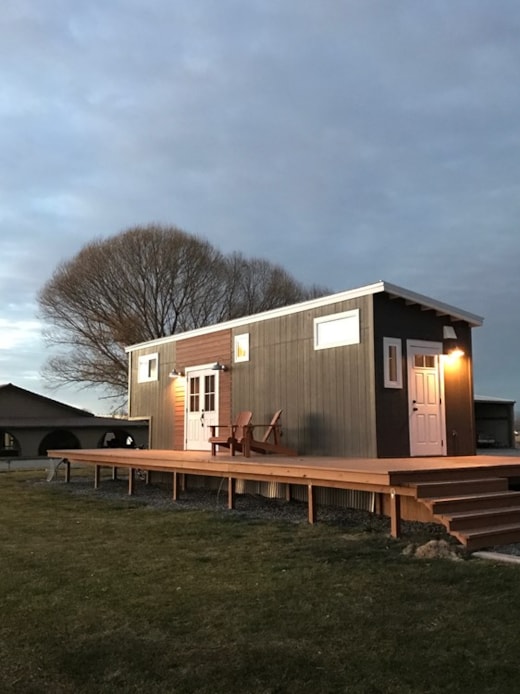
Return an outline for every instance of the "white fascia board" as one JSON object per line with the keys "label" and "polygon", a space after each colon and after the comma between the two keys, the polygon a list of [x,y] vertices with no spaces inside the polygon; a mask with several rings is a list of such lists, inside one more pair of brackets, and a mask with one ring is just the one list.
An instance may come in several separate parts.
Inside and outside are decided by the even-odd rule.
{"label": "white fascia board", "polygon": [[386,292],[393,296],[399,297],[459,320],[465,321],[474,326],[482,325],[483,319],[470,313],[466,313],[460,310],[429,298],[383,281],[378,282],[358,288],[344,291],[291,305],[212,325],[132,345],[125,348],[127,353],[148,347],[169,343],[213,333],[218,331],[231,329],[274,318],[281,317],[338,303],[349,300],[379,293]]}

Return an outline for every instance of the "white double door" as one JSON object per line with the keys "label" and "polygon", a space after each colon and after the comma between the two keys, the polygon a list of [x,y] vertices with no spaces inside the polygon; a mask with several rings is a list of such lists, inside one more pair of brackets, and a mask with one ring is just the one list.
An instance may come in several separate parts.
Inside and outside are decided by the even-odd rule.
{"label": "white double door", "polygon": [[211,446],[208,440],[211,434],[210,426],[218,423],[218,400],[219,372],[212,370],[210,366],[200,366],[186,370],[186,402],[185,425],[186,450],[210,450]]}
{"label": "white double door", "polygon": [[442,343],[407,340],[409,405],[410,456],[437,456],[446,454],[445,438],[444,397],[442,362]]}

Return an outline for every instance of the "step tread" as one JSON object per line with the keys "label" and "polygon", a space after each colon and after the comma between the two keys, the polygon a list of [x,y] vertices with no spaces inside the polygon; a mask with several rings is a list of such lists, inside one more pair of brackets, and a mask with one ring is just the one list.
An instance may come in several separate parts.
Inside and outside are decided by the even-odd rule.
{"label": "step tread", "polygon": [[437,515],[451,519],[478,518],[496,515],[506,515],[510,513],[516,513],[520,514],[520,506],[509,506],[505,507],[499,507],[469,510],[449,512],[436,514]]}
{"label": "step tread", "polygon": [[[450,497],[440,497],[438,501],[454,502],[460,500],[468,500],[484,498],[498,498],[505,497],[520,498],[520,491],[510,490],[504,490],[500,491],[486,492],[477,493],[473,493],[466,495],[458,495]],[[435,499],[435,497],[429,497],[424,499],[426,501],[429,499]]]}
{"label": "step tread", "polygon": [[419,481],[416,483],[419,485],[429,485],[444,484],[471,483],[479,481],[490,481],[503,480],[508,478],[500,475],[487,475],[480,477],[463,478],[465,477],[457,478],[452,478],[440,479],[432,481],[427,481],[423,482]]}
{"label": "step tread", "polygon": [[503,525],[496,525],[479,528],[457,530],[456,533],[467,538],[487,537],[488,536],[499,535],[508,532],[518,532],[519,538],[520,541],[520,521],[519,523]]}

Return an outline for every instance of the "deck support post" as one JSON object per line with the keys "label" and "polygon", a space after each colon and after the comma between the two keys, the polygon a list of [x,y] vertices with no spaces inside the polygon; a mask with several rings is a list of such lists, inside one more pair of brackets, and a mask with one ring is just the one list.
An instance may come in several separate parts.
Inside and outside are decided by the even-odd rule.
{"label": "deck support post", "polygon": [[187,488],[186,475],[185,473],[181,473],[180,478],[180,484],[179,482],[180,490],[181,492],[185,492]]}
{"label": "deck support post", "polygon": [[101,465],[97,464],[95,464],[94,473],[94,489],[98,489],[100,481],[100,475]]}
{"label": "deck support post", "polygon": [[291,490],[291,486],[290,483],[286,483],[285,488],[285,500],[288,502],[290,502],[292,498]]}
{"label": "deck support post", "polygon": [[172,476],[172,499],[173,501],[177,501],[178,493],[178,475],[177,471],[173,471]]}
{"label": "deck support post", "polygon": [[400,537],[401,527],[401,497],[395,491],[395,489],[391,489],[390,496],[391,518],[391,536],[395,538]]}
{"label": "deck support post", "polygon": [[118,479],[118,475],[117,468],[116,466],[112,466],[112,480],[115,481]]}
{"label": "deck support post", "polygon": [[70,461],[67,459],[64,460],[65,468],[65,482],[68,483],[70,482]]}
{"label": "deck support post", "polygon": [[233,510],[235,507],[236,479],[229,477],[228,480],[228,509]]}
{"label": "deck support post", "polygon": [[128,479],[128,495],[132,495],[134,494],[135,484],[135,469],[131,467],[129,468]]}
{"label": "deck support post", "polygon": [[314,524],[316,517],[316,500],[314,487],[312,484],[308,484],[308,521],[310,524]]}

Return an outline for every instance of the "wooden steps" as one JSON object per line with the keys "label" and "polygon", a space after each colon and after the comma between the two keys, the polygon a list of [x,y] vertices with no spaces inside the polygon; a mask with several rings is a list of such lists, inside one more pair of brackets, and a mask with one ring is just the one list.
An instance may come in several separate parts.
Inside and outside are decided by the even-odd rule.
{"label": "wooden steps", "polygon": [[473,495],[469,495],[443,498],[429,499],[423,500],[429,507],[434,515],[445,515],[451,513],[485,509],[501,508],[505,506],[511,506],[520,505],[520,493],[509,490],[507,491],[492,492]]}
{"label": "wooden steps", "polygon": [[499,478],[491,477],[489,478],[453,480],[441,480],[436,482],[418,483],[416,486],[416,499],[460,496],[481,493],[498,492],[507,491],[509,487],[507,478]]}
{"label": "wooden steps", "polygon": [[484,476],[472,479],[465,478],[463,473],[459,479],[452,475],[447,479],[443,479],[440,470],[436,480],[430,473],[425,480],[418,479],[411,484],[415,489],[416,499],[428,507],[437,521],[446,527],[447,531],[470,551],[498,545],[520,542],[520,492],[509,490],[509,482],[506,477]]}

